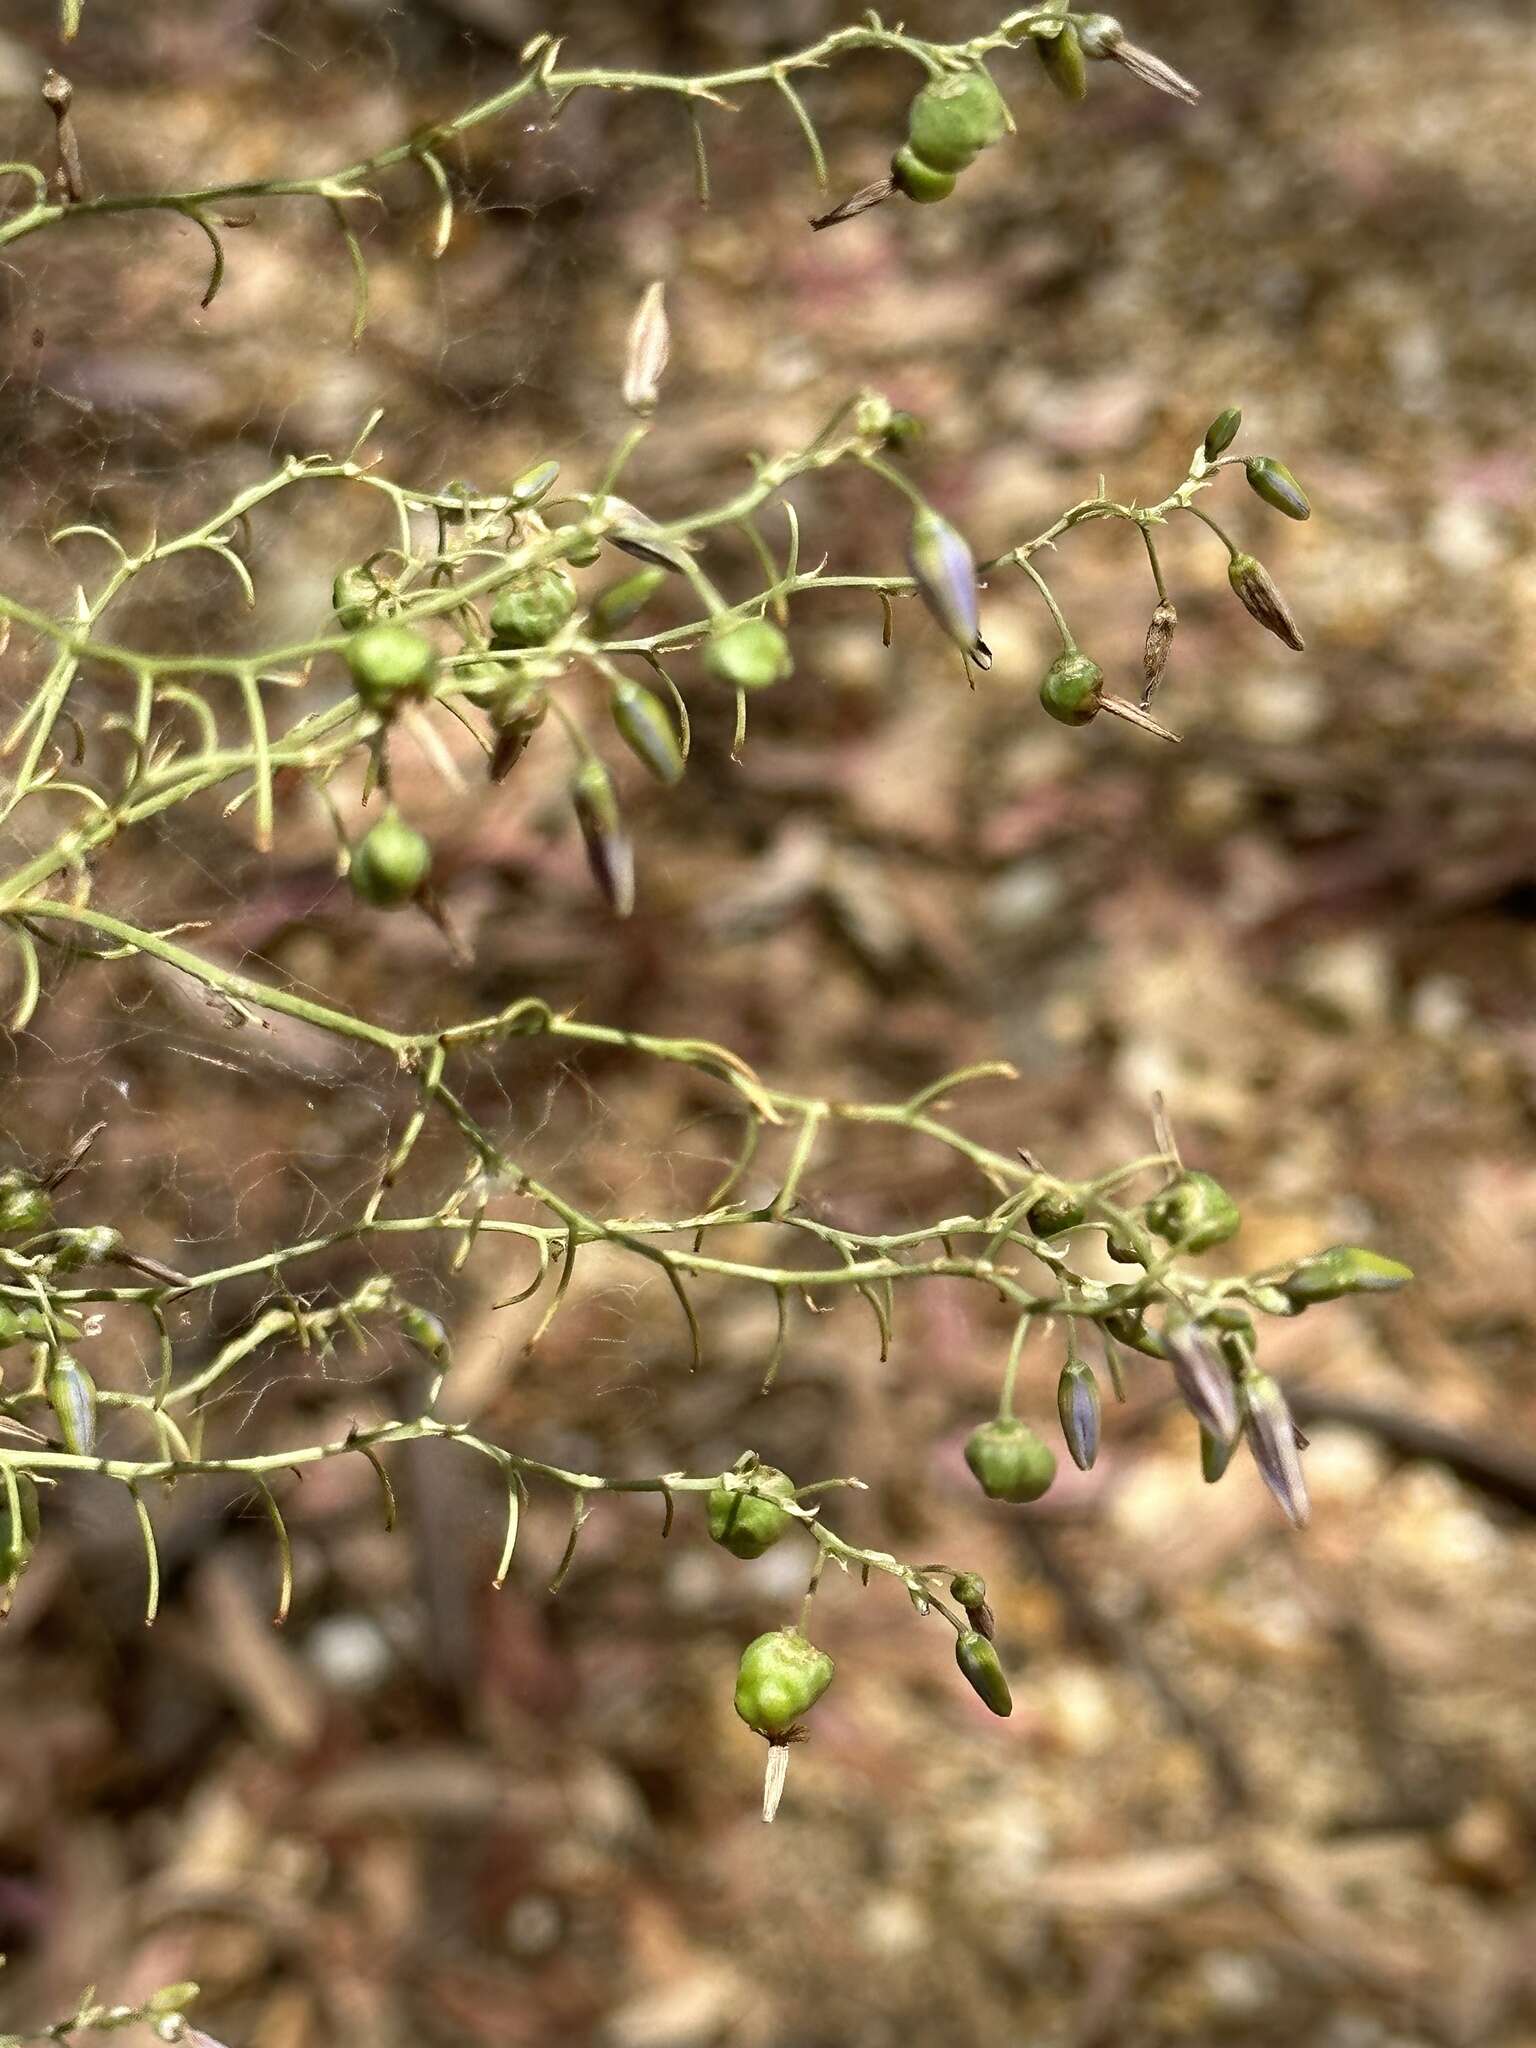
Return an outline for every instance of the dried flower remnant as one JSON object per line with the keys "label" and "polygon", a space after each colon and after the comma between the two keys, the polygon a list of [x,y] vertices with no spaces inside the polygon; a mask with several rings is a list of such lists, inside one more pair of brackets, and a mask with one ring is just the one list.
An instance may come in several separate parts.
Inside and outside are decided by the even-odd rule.
{"label": "dried flower remnant", "polygon": [[1146,710],[1164,676],[1178,622],[1177,609],[1169,599],[1162,599],[1155,607],[1148,627],[1144,650],[1144,682],[1140,708]]}
{"label": "dried flower remnant", "polygon": [[654,412],[659,399],[659,387],[670,356],[671,334],[665,307],[664,286],[660,281],[651,283],[642,296],[629,328],[623,384],[623,401],[630,410],[644,418]]}
{"label": "dried flower remnant", "polygon": [[1251,617],[1295,652],[1304,652],[1305,642],[1286,601],[1266,569],[1250,554],[1239,552],[1230,559],[1228,571],[1231,587]]}

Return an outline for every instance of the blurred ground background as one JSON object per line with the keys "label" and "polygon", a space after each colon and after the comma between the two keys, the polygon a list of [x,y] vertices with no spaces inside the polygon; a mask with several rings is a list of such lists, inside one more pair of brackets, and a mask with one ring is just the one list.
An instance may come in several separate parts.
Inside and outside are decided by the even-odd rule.
{"label": "blurred ground background", "polygon": [[[241,2048],[423,2043],[876,2048],[918,2035],[946,2042],[1487,2044],[1534,2041],[1532,1486],[1476,1450],[1531,1437],[1536,699],[1529,360],[1536,296],[1528,137],[1536,43],[1516,1],[1170,0],[1129,25],[1206,88],[1193,114],[1104,66],[1078,112],[1046,92],[1027,53],[998,63],[1021,127],[941,208],[890,207],[813,238],[816,197],[792,123],[770,94],[709,122],[716,205],[698,212],[677,110],[645,99],[578,98],[553,131],[483,127],[455,163],[469,204],[445,262],[427,265],[421,191],[402,178],[369,235],[374,325],[351,354],[344,259],[318,210],[263,206],[206,313],[202,241],[180,220],[108,220],[20,245],[0,275],[0,517],[8,594],[59,603],[69,574],[42,534],[86,516],[137,536],[199,516],[280,458],[349,440],[376,402],[395,474],[499,481],[550,452],[584,475],[614,436],[623,324],[643,283],[667,277],[677,346],[661,424],[629,487],[660,515],[724,486],[747,448],[791,445],[852,384],[875,382],[929,424],[915,473],[984,551],[1035,530],[1105,471],[1114,491],[1161,494],[1221,405],[1302,475],[1318,511],[1295,528],[1231,486],[1213,506],[1281,579],[1310,640],[1293,658],[1240,614],[1209,535],[1178,533],[1166,554],[1183,621],[1160,709],[1187,737],[1172,751],[1128,730],[1048,731],[1033,700],[1048,624],[1013,585],[986,606],[997,665],[972,696],[909,612],[888,656],[869,611],[827,598],[800,613],[798,678],[763,706],[739,768],[709,715],[681,795],[624,785],[641,838],[641,908],[616,928],[587,889],[547,734],[506,789],[465,802],[418,759],[400,763],[475,960],[459,972],[426,920],[363,918],[337,886],[323,819],[296,797],[269,862],[211,805],[115,853],[99,901],[213,923],[204,936],[414,1029],[534,990],[597,1019],[723,1038],[788,1084],[886,1098],[967,1059],[1008,1056],[1022,1073],[959,1118],[1081,1174],[1145,1149],[1149,1090],[1165,1088],[1188,1150],[1242,1195],[1246,1266],[1352,1237],[1416,1265],[1412,1294],[1266,1331],[1265,1356],[1311,1417],[1314,1528],[1291,1536],[1247,1468],[1204,1490],[1189,1426],[1146,1366],[1096,1468],[1026,1514],[979,1504],[957,1446],[994,1397],[1001,1333],[973,1292],[910,1291],[887,1368],[856,1305],[799,1328],[776,1394],[760,1403],[761,1303],[710,1296],[708,1372],[688,1377],[669,1305],[596,1257],[532,1363],[499,1256],[412,1277],[455,1325],[462,1411],[519,1448],[603,1470],[711,1469],[749,1443],[802,1477],[862,1473],[838,1526],[909,1556],[963,1559],[990,1577],[1017,1708],[997,1724],[962,1690],[943,1640],[887,1588],[829,1587],[817,1631],[840,1665],[772,1832],[755,1817],[761,1752],[729,1710],[738,1645],[784,1615],[804,1558],[738,1566],[685,1526],[661,1549],[653,1504],[599,1515],[557,1603],[543,1589],[565,1533],[560,1502],[537,1502],[507,1590],[487,1592],[501,1509],[445,1454],[401,1460],[402,1529],[387,1539],[357,1475],[328,1467],[291,1500],[300,1585],[288,1630],[273,1634],[271,1543],[248,1497],[183,1487],[166,1511],[168,1603],[146,1636],[137,1544],[116,1500],[76,1487],[0,1641],[0,2026],[196,1976],[208,2029]],[[71,71],[88,171],[100,186],[166,184],[329,166],[495,88],[527,34],[557,26],[581,59],[687,70],[790,46],[842,18],[829,0],[775,4],[326,0],[89,0]],[[5,1062],[4,1125],[32,1155],[107,1117],[70,1220],[114,1220],[181,1265],[281,1243],[364,1185],[401,1099],[385,1072],[307,1037],[250,1037],[139,968],[76,968]],[[513,1044],[473,1077],[476,1104],[579,1195],[636,1213],[685,1199],[729,1137],[690,1078]],[[217,572],[165,581],[119,619],[123,637],[190,648],[317,629],[334,568],[383,537],[320,491],[252,537],[263,615],[250,627]],[[229,1418],[275,1444],[318,1436],[408,1397],[402,1361],[274,1359]],[[1081,638],[1132,695],[1149,597],[1133,539],[1104,529],[1062,552],[1058,585]],[[815,1192],[840,1214],[932,1216],[973,1193],[944,1156],[895,1142],[832,1159]],[[842,191],[880,173],[910,84],[884,59],[809,84]],[[46,158],[52,6],[24,0],[0,24],[0,154]],[[900,524],[864,480],[800,494],[810,550],[865,569],[899,560]],[[907,11],[927,33],[979,32],[992,17],[972,0]],[[1047,1419],[1055,1366],[1041,1347],[1025,1405]],[[1444,1432],[1439,1458],[1411,1456],[1410,1423]]]}

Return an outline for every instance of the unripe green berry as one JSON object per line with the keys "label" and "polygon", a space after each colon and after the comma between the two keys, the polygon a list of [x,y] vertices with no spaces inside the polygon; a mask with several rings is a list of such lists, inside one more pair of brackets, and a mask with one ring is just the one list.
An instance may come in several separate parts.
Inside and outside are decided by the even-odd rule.
{"label": "unripe green berry", "polygon": [[959,1668],[972,1688],[991,1712],[1000,1717],[1009,1717],[1012,1709],[1011,1693],[996,1650],[988,1637],[976,1630],[966,1630],[957,1635],[956,1660]]}
{"label": "unripe green berry", "polygon": [[937,203],[949,197],[954,191],[956,180],[952,173],[937,169],[927,163],[909,146],[903,145],[892,158],[891,176],[896,189],[909,199],[920,204]]}
{"label": "unripe green berry", "polygon": [[1311,507],[1305,492],[1289,469],[1273,457],[1255,456],[1246,461],[1245,472],[1250,488],[1268,504],[1294,520],[1303,521],[1310,517]]}
{"label": "unripe green berry", "polygon": [[775,623],[763,618],[727,623],[713,634],[704,651],[704,665],[711,675],[734,688],[753,689],[765,687],[786,679],[793,671],[793,659],[787,638]]}
{"label": "unripe green berry", "polygon": [[396,909],[414,900],[427,881],[433,860],[429,841],[391,809],[371,828],[353,850],[348,875],[353,889],[361,900],[377,908]]}
{"label": "unripe green berry", "polygon": [[[781,1540],[795,1519],[772,1501],[722,1485],[709,1492],[707,1507],[710,1538],[741,1560],[755,1560]],[[760,1465],[750,1476],[753,1485],[782,1500],[793,1500],[795,1490],[793,1481],[779,1469]]]}
{"label": "unripe green berry", "polygon": [[782,1629],[760,1635],[743,1650],[738,1669],[734,1702],[737,1713],[750,1728],[771,1741],[782,1741],[825,1692],[834,1677],[834,1661],[794,1629]]}
{"label": "unripe green berry", "polygon": [[967,1463],[987,1497],[1018,1504],[1036,1501],[1048,1490],[1056,1474],[1056,1457],[1047,1444],[1032,1430],[1016,1419],[1000,1418],[977,1427],[968,1438],[964,1453]]}
{"label": "unripe green berry", "polygon": [[371,571],[358,566],[345,568],[335,577],[332,590],[333,606],[338,623],[346,630],[355,632],[367,625],[385,595]]}
{"label": "unripe green berry", "polygon": [[31,1236],[47,1228],[52,1216],[52,1203],[47,1193],[33,1177],[20,1169],[12,1168],[0,1172],[0,1236]]}
{"label": "unripe green berry", "polygon": [[1040,700],[1047,713],[1062,723],[1073,727],[1086,725],[1097,716],[1102,705],[1104,676],[1099,665],[1079,650],[1063,651],[1050,666],[1041,684]]}
{"label": "unripe green berry", "polygon": [[981,150],[997,143],[1007,131],[1007,113],[1001,96],[987,71],[976,68],[930,80],[915,97],[908,112],[908,148],[929,170],[945,174],[963,171]]}
{"label": "unripe green berry", "polygon": [[563,570],[551,567],[536,571],[530,578],[499,595],[490,612],[491,643],[498,648],[530,648],[545,645],[571,617],[576,605],[574,588]]}
{"label": "unripe green berry", "polygon": [[400,1308],[400,1322],[403,1333],[415,1346],[435,1361],[446,1363],[450,1357],[451,1347],[446,1326],[438,1315],[416,1304],[406,1303]]}
{"label": "unripe green berry", "polygon": [[61,1274],[107,1263],[121,1255],[124,1245],[121,1233],[108,1226],[94,1226],[60,1232],[54,1246],[52,1256],[55,1271]]}
{"label": "unripe green berry", "polygon": [[358,697],[373,710],[387,713],[399,699],[425,693],[436,676],[438,661],[432,645],[420,631],[400,622],[380,622],[357,631],[344,652]]}
{"label": "unripe green berry", "polygon": [[1188,1252],[1199,1254],[1236,1236],[1241,1224],[1241,1211],[1223,1187],[1210,1174],[1186,1170],[1166,1189],[1145,1204],[1146,1224],[1151,1231]]}
{"label": "unripe green berry", "polygon": [[1056,1236],[1078,1227],[1083,1223],[1086,1211],[1083,1202],[1063,1189],[1052,1189],[1037,1196],[1028,1209],[1026,1220],[1030,1231],[1038,1237],[1047,1238]]}

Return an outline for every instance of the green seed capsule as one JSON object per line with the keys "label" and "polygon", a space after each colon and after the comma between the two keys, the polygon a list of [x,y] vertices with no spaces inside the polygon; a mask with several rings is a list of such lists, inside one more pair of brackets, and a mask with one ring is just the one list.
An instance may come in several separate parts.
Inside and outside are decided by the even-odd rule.
{"label": "green seed capsule", "polygon": [[1083,1202],[1062,1189],[1044,1191],[1030,1204],[1026,1219],[1030,1231],[1037,1237],[1046,1238],[1057,1236],[1080,1226],[1084,1220],[1086,1212]]}
{"label": "green seed capsule", "polygon": [[560,465],[553,459],[533,465],[520,474],[508,487],[507,496],[510,507],[517,510],[525,510],[535,505],[546,496],[558,477]]}
{"label": "green seed capsule", "polygon": [[52,1203],[47,1193],[32,1176],[19,1169],[12,1168],[0,1172],[0,1236],[31,1236],[47,1228],[52,1216]]}
{"label": "green seed capsule", "polygon": [[1035,48],[1047,76],[1066,100],[1075,103],[1083,101],[1087,94],[1087,75],[1083,49],[1075,28],[1068,22],[1053,38],[1035,38]]}
{"label": "green seed capsule", "polygon": [[668,786],[676,785],[684,773],[685,761],[672,721],[653,693],[627,678],[613,682],[609,706],[616,729],[632,752],[657,780]]}
{"label": "green seed capsule", "polygon": [[741,1654],[735,1690],[735,1710],[749,1727],[771,1741],[781,1741],[827,1690],[834,1676],[834,1661],[794,1629],[783,1629],[759,1635]]}
{"label": "green seed capsule", "polygon": [[25,1340],[29,1334],[25,1320],[4,1303],[0,1303],[0,1351]]}
{"label": "green seed capsule", "polygon": [[710,674],[734,688],[753,689],[765,687],[786,679],[793,671],[793,659],[788,641],[780,629],[768,619],[757,618],[726,625],[713,634],[704,652],[704,665]]}
{"label": "green seed capsule", "polygon": [[435,678],[438,662],[432,645],[421,632],[403,623],[381,622],[364,628],[349,641],[345,654],[358,697],[373,710],[388,713],[399,699],[424,694]]}
{"label": "green seed capsule", "polygon": [[537,571],[526,581],[502,593],[495,601],[490,616],[491,643],[498,648],[531,648],[544,645],[564,626],[576,608],[576,596],[570,578],[559,568],[547,568]]}
{"label": "green seed capsule", "polygon": [[1036,1501],[1048,1490],[1056,1474],[1056,1457],[1047,1444],[1021,1421],[1001,1418],[978,1426],[967,1440],[964,1456],[986,1497],[1018,1504]]}
{"label": "green seed capsule", "polygon": [[66,1450],[77,1456],[90,1456],[94,1451],[96,1439],[96,1389],[90,1377],[69,1352],[57,1352],[50,1361],[45,1376],[45,1392],[56,1417]]}
{"label": "green seed capsule", "polygon": [[1129,1237],[1123,1236],[1114,1230],[1106,1231],[1105,1248],[1109,1257],[1119,1263],[1126,1264],[1141,1264],[1141,1255]]}
{"label": "green seed capsule", "polygon": [[1397,1291],[1414,1279],[1412,1269],[1398,1261],[1356,1246],[1338,1245],[1301,1262],[1291,1274],[1278,1283],[1280,1291],[1292,1305],[1299,1308],[1353,1294]]}
{"label": "green seed capsule", "polygon": [[351,886],[360,899],[376,908],[397,909],[412,901],[426,883],[433,863],[429,840],[392,810],[388,812],[372,827],[353,850],[348,874]]}
{"label": "green seed capsule", "polygon": [[909,199],[920,204],[937,203],[949,197],[955,189],[956,179],[952,173],[932,168],[909,147],[904,145],[891,159],[891,177],[896,189]]}
{"label": "green seed capsule", "polygon": [[1206,461],[1214,461],[1231,446],[1241,428],[1242,413],[1240,408],[1230,407],[1225,409],[1213,420],[1204,437],[1203,451]]}
{"label": "green seed capsule", "polygon": [[1256,494],[1275,509],[1295,520],[1304,521],[1310,517],[1311,507],[1307,496],[1289,469],[1274,458],[1258,456],[1248,458],[1245,465],[1247,481]]}
{"label": "green seed capsule", "polygon": [[1097,716],[1102,705],[1104,676],[1100,666],[1086,655],[1075,650],[1064,652],[1052,663],[1041,684],[1040,699],[1043,707],[1052,717],[1069,726],[1084,726]]}
{"label": "green seed capsule", "polygon": [[929,170],[943,174],[964,171],[980,151],[998,142],[1008,130],[1005,104],[989,74],[977,68],[931,80],[914,98],[908,113],[908,149]]}
{"label": "green seed capsule", "polygon": [[977,1695],[994,1715],[1001,1717],[1011,1716],[1012,1702],[1009,1686],[993,1643],[980,1631],[968,1630],[957,1635],[956,1658],[959,1669]]}
{"label": "green seed capsule", "polygon": [[634,620],[668,579],[668,572],[657,565],[645,567],[610,585],[597,595],[590,608],[589,623],[594,638],[601,640],[613,637]]}
{"label": "green seed capsule", "polygon": [[350,633],[367,626],[385,595],[371,571],[361,567],[348,567],[337,574],[332,587],[333,606],[338,623]]}
{"label": "green seed capsule", "polygon": [[[710,1492],[707,1504],[709,1532],[712,1540],[742,1560],[757,1559],[781,1540],[795,1519],[772,1500],[760,1498],[721,1485]],[[793,1481],[779,1469],[761,1465],[750,1475],[753,1484],[782,1500],[792,1500],[795,1490]]]}
{"label": "green seed capsule", "polygon": [[1144,1209],[1149,1230],[1190,1253],[1201,1253],[1235,1237],[1241,1225],[1241,1212],[1230,1196],[1211,1175],[1186,1170],[1167,1189],[1147,1202]]}

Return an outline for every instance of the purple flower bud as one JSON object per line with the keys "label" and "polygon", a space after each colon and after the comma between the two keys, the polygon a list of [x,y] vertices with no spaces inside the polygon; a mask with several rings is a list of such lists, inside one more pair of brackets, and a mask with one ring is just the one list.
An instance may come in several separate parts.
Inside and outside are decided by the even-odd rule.
{"label": "purple flower bud", "polygon": [[1057,1397],[1058,1413],[1066,1445],[1075,1465],[1081,1470],[1091,1470],[1097,1457],[1100,1435],[1101,1402],[1096,1380],[1090,1368],[1080,1360],[1069,1360],[1059,1377]]}
{"label": "purple flower bud", "polygon": [[970,547],[956,528],[929,506],[916,511],[908,539],[908,560],[920,597],[939,626],[960,650],[983,668],[990,667],[991,655],[980,635],[976,566]]}
{"label": "purple flower bud", "polygon": [[1292,1414],[1279,1385],[1267,1374],[1253,1367],[1242,1377],[1241,1392],[1248,1444],[1262,1478],[1290,1521],[1297,1528],[1305,1527],[1311,1513]]}
{"label": "purple flower bud", "polygon": [[1229,1369],[1198,1329],[1183,1320],[1168,1320],[1161,1335],[1182,1399],[1203,1429],[1220,1442],[1229,1445],[1235,1441],[1240,1427],[1237,1399]]}
{"label": "purple flower bud", "polygon": [[589,865],[600,890],[617,917],[628,917],[634,906],[633,848],[621,824],[611,778],[595,756],[583,763],[571,785],[571,798],[585,843]]}

